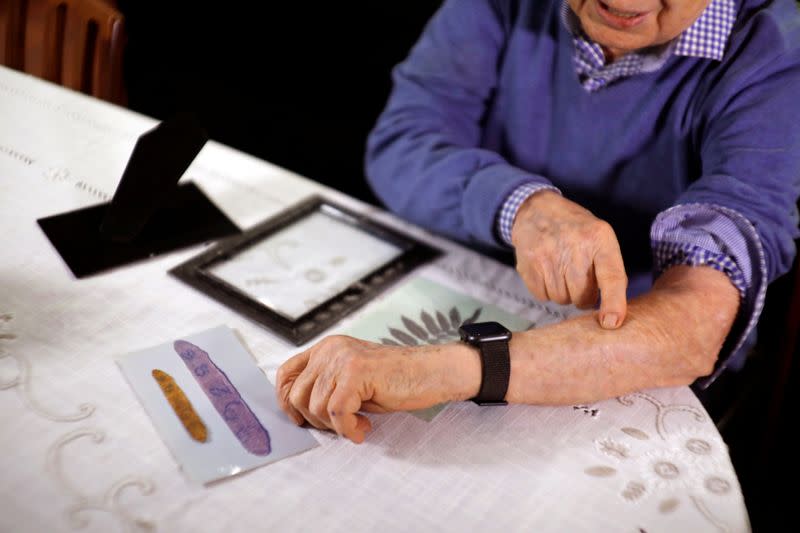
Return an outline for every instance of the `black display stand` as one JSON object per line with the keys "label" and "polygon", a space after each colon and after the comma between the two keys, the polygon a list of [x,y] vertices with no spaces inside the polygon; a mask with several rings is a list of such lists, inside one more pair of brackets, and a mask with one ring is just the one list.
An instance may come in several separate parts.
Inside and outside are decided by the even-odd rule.
{"label": "black display stand", "polygon": [[240,233],[239,228],[223,213],[193,183],[176,184],[207,141],[207,135],[191,115],[179,115],[161,123],[138,139],[114,196],[111,202],[39,219],[38,224],[76,277],[81,278],[107,270],[192,245]]}

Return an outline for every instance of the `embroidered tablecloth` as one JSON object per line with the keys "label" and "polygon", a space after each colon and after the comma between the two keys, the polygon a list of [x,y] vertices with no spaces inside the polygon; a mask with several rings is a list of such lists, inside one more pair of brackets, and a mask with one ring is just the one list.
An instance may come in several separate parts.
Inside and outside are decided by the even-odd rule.
{"label": "embroidered tablecloth", "polygon": [[[156,123],[150,119],[0,67],[0,429],[0,531],[358,531],[748,531],[748,516],[726,445],[689,387],[652,390],[594,404],[559,407],[516,406],[483,409],[469,403],[449,404],[431,423],[407,413],[371,417],[375,430],[360,447],[327,433],[313,431],[321,446],[303,454],[206,487],[187,482],[114,362],[112,357],[222,324],[233,327],[271,380],[280,364],[298,350],[258,326],[168,276],[167,270],[205,249],[203,245],[81,280],[75,280],[37,225],[35,219],[110,199],[137,137]],[[541,325],[565,318],[575,310],[532,301],[513,270],[268,163],[210,141],[184,176],[196,182],[240,227],[247,228],[311,194],[319,193],[431,242],[449,253],[419,273]],[[343,331],[370,311],[368,306],[330,330]]]}

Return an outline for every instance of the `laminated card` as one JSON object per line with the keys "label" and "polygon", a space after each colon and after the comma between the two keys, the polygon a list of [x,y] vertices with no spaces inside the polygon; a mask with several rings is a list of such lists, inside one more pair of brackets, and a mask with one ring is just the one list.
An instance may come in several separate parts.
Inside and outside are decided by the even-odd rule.
{"label": "laminated card", "polygon": [[294,455],[318,445],[309,431],[295,425],[278,406],[274,388],[236,336],[228,327],[221,326],[200,333],[176,338],[155,347],[118,357],[117,362],[172,454],[190,479],[202,483],[207,483]]}

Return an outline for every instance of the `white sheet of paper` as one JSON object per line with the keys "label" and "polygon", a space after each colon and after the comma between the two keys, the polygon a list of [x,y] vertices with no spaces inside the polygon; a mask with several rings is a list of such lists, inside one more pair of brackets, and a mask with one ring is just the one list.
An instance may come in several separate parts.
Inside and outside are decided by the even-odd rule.
{"label": "white sheet of paper", "polygon": [[230,260],[210,268],[209,272],[232,285],[277,312],[293,320],[334,296],[375,269],[400,255],[402,251],[398,246],[380,239],[322,211],[313,213],[294,224],[269,236],[266,240],[247,249]]}
{"label": "white sheet of paper", "polygon": [[[318,445],[311,433],[290,421],[277,404],[274,388],[233,332],[224,325],[198,333],[178,338],[151,348],[117,357],[117,362],[172,454],[179,463],[187,477],[196,482],[206,483],[243,472],[296,454]],[[202,349],[236,389],[241,398],[269,435],[270,451],[267,455],[257,455],[248,451],[236,436],[188,366],[176,351],[173,343],[178,340],[185,340]],[[183,391],[208,430],[207,442],[199,442],[193,439],[171,406],[152,373],[155,368],[169,374]]]}

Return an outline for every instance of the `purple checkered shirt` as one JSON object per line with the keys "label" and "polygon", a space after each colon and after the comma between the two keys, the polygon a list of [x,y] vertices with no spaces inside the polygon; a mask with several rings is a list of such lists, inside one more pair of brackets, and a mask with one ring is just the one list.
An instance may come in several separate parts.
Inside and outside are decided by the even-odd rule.
{"label": "purple checkered shirt", "polygon": [[600,45],[591,41],[581,28],[578,18],[572,11],[566,1],[562,3],[562,21],[572,34],[575,47],[574,60],[577,74],[584,88],[588,91],[593,92],[617,80],[638,74],[658,70],[673,55],[721,60],[723,56],[725,47],[736,17],[735,0],[712,0],[695,22],[673,41],[664,45],[625,55],[616,61],[607,64],[604,53]]}
{"label": "purple checkered shirt", "polygon": [[[738,351],[749,337],[762,310],[767,286],[766,264],[759,237],[751,223],[736,211],[710,204],[689,204],[674,207],[660,214],[653,223],[651,233],[655,275],[659,275],[674,265],[709,266],[726,274],[739,291],[742,299],[740,310],[750,315],[731,353]],[[736,17],[735,0],[713,0],[694,23],[670,43],[626,55],[607,65],[601,46],[590,40],[581,28],[579,20],[564,0],[561,20],[574,36],[574,60],[576,73],[585,91],[594,92],[618,80],[661,68],[672,55],[721,60]],[[560,191],[552,185],[533,182],[516,188],[503,204],[497,218],[497,232],[504,243],[511,245],[511,230],[519,207],[528,197],[542,190]]]}

